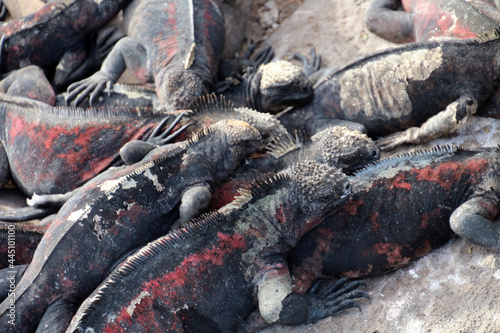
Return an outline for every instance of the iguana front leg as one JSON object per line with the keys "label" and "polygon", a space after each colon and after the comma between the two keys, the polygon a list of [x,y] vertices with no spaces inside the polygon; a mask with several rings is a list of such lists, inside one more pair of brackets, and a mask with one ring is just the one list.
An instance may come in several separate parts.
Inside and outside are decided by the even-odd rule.
{"label": "iguana front leg", "polygon": [[371,5],[367,13],[366,22],[366,26],[370,31],[379,36],[395,43],[406,43],[415,41],[414,30],[414,15],[410,13],[400,10],[401,5],[401,1],[395,0],[374,0]]}
{"label": "iguana front leg", "polygon": [[147,70],[147,53],[143,46],[130,38],[124,37],[117,42],[115,46],[106,58],[103,63],[100,70],[88,78],[74,83],[69,86],[67,90],[66,102],[69,104],[74,100],[74,104],[78,105],[86,98],[90,95],[89,104],[92,105],[106,87],[111,88],[113,84],[117,82],[126,69],[130,69],[139,80],[146,83],[150,77],[150,75]]}
{"label": "iguana front leg", "polygon": [[171,227],[171,231],[183,226],[190,221],[203,213],[208,209],[211,199],[212,195],[210,187],[208,184],[203,184],[199,185],[193,186],[184,191],[179,209],[179,218]]}
{"label": "iguana front leg", "polygon": [[500,210],[498,200],[490,199],[483,197],[476,197],[467,201],[458,207],[452,214],[450,218],[450,225],[453,231],[460,236],[473,243],[488,249],[496,251],[500,251],[500,223],[496,222],[492,222],[495,218]]}
{"label": "iguana front leg", "polygon": [[431,117],[419,127],[411,127],[404,131],[393,133],[378,140],[377,145],[380,150],[387,151],[394,149],[399,146],[405,144],[417,144],[429,141],[433,139],[441,136],[449,132],[457,127],[463,119],[476,113],[479,104],[478,100],[467,95],[463,95],[454,102],[448,105],[446,109]]}

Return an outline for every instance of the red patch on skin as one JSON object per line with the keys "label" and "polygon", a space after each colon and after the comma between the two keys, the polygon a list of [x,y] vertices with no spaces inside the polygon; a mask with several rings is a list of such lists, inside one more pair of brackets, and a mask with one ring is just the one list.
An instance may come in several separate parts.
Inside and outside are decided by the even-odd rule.
{"label": "red patch on skin", "polygon": [[358,214],[357,209],[358,211],[358,207],[364,205],[363,200],[364,199],[360,198],[356,201],[355,201],[351,199],[346,202],[339,210],[340,211],[344,211],[353,216]]}
{"label": "red patch on skin", "polygon": [[378,212],[374,212],[372,216],[370,218],[373,224],[371,230],[372,233],[376,234],[378,231],[380,226],[378,222],[377,221],[379,214]]}
{"label": "red patch on skin", "polygon": [[276,212],[275,216],[278,222],[283,226],[285,225],[287,221],[285,213],[282,206],[280,206],[280,207]]}
{"label": "red patch on skin", "polygon": [[409,191],[410,191],[412,187],[410,183],[405,182],[405,174],[402,173],[397,176],[393,178],[391,183],[393,188],[406,190]]}
{"label": "red patch on skin", "polygon": [[403,7],[405,11],[415,14],[414,25],[416,41],[427,40],[433,37],[445,37],[468,38],[472,38],[478,35],[470,30],[472,29],[462,24],[460,20],[462,17],[452,12],[451,13],[436,6],[432,1],[426,0],[420,1],[412,0],[410,1],[403,1]]}
{"label": "red patch on skin", "polygon": [[397,266],[404,264],[409,262],[409,258],[406,258],[402,256],[401,252],[404,247],[403,245],[397,244],[383,243],[381,242],[374,245],[374,250],[377,254],[381,255],[385,255],[387,257],[387,261],[390,265]]}
{"label": "red patch on skin", "polygon": [[[58,182],[64,182],[77,187],[109,167],[120,147],[128,141],[141,138],[154,127],[156,123],[138,119],[127,124],[123,123],[113,124],[113,122],[106,124],[88,122],[84,125],[78,125],[79,123],[64,125],[52,125],[36,119],[32,121],[21,116],[9,113],[6,120],[6,142],[12,148],[9,157],[12,168],[21,182],[30,188],[38,189],[35,184],[43,184],[48,188]],[[32,169],[27,169],[25,165],[34,165]],[[38,159],[43,160],[45,163],[35,163]]]}
{"label": "red patch on skin", "polygon": [[330,251],[331,240],[335,237],[333,231],[327,228],[319,228],[314,231],[316,237],[314,237],[316,244],[314,251],[311,255],[302,262],[300,266],[295,267],[293,270],[293,277],[294,281],[293,292],[304,293],[310,288],[314,280],[321,275],[323,267],[322,254],[331,252]]}
{"label": "red patch on skin", "polygon": [[213,193],[210,205],[210,210],[216,210],[233,201],[235,197],[239,195],[238,190],[246,187],[247,183],[243,181],[238,181],[231,178],[230,177],[229,181],[224,184],[220,187]]}
{"label": "red patch on skin", "polygon": [[436,165],[430,165],[422,169],[412,171],[412,174],[416,174],[417,180],[421,180],[438,183],[443,188],[450,191],[453,184],[461,180],[462,175],[465,174],[474,176],[482,174],[489,164],[487,160],[483,159],[477,160],[469,160],[466,164],[452,162],[440,163]]}

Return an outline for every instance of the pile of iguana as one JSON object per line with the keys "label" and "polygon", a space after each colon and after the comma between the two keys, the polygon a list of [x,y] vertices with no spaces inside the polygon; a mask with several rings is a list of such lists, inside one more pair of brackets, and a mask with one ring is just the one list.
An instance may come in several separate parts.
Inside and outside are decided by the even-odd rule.
{"label": "pile of iguana", "polygon": [[[443,245],[456,234],[475,244],[496,251],[500,251],[500,225],[496,222],[500,207],[500,151],[499,147],[468,150],[450,146],[438,147],[395,156],[383,159],[356,172],[349,180],[352,185],[351,197],[301,239],[297,246],[291,251],[288,259],[293,280],[293,291],[301,293],[307,291],[317,278],[334,278],[345,277],[366,278],[386,273],[401,267]],[[245,332],[267,325],[256,316],[245,325]]]}
{"label": "pile of iguana", "polygon": [[340,168],[343,172],[349,174],[372,162],[379,159],[379,151],[374,142],[364,134],[357,131],[353,131],[345,127],[335,126],[319,132],[311,137],[306,133],[298,131],[293,135],[286,133],[275,138],[267,147],[267,153],[256,156],[250,159],[243,165],[236,169],[227,182],[214,192],[211,205],[211,209],[217,209],[230,202],[237,196],[240,188],[248,186],[264,174],[271,172],[278,172],[301,160],[308,159]]}
{"label": "pile of iguana", "polygon": [[[38,326],[39,322],[56,318],[61,328],[71,320],[72,307],[89,295],[105,277],[116,261],[131,251],[165,234],[176,220],[187,221],[201,213],[209,203],[211,187],[221,183],[243,158],[253,152],[259,145],[260,133],[246,122],[234,120],[228,120],[211,126],[189,140],[156,148],[145,156],[143,160],[132,165],[110,169],[88,182],[75,192],[59,211],[37,247],[31,263],[16,288],[16,294],[0,303],[0,331],[30,332]],[[9,317],[9,305],[15,301],[17,314],[13,322]],[[58,331],[52,326],[48,331]]]}
{"label": "pile of iguana", "polygon": [[[2,159],[0,177],[2,186],[6,183],[11,175],[16,185],[27,195],[61,193],[70,191],[80,186],[98,174],[119,162],[119,151],[128,141],[149,139],[153,143],[166,143],[166,134],[171,131],[161,132],[167,120],[185,114],[177,128],[178,142],[183,140],[204,127],[225,119],[238,119],[246,121],[256,128],[261,133],[263,147],[275,137],[286,132],[274,116],[257,112],[247,108],[236,108],[222,97],[207,96],[196,100],[191,111],[164,112],[147,109],[121,108],[91,109],[86,110],[72,107],[52,107],[36,101],[3,95],[0,104],[0,120],[3,130],[0,134],[0,141],[2,145]],[[187,133],[182,133],[190,123]]]}
{"label": "pile of iguana", "polygon": [[109,332],[130,331],[153,332],[231,332],[253,308],[256,298],[261,313],[268,321],[292,325],[314,322],[338,311],[342,306],[342,300],[366,296],[361,290],[339,296],[334,289],[321,294],[311,293],[300,295],[291,292],[291,280],[284,254],[294,247],[298,240],[349,196],[350,190],[346,177],[339,170],[324,164],[306,160],[295,164],[282,172],[259,181],[255,186],[241,190],[242,195],[221,209],[194,221],[184,228],[167,235],[139,250],[116,268],[111,274],[82,306],[74,318],[67,332]]}
{"label": "pile of iguana", "polygon": [[461,39],[416,43],[372,53],[342,67],[316,83],[313,101],[304,106],[295,108],[278,117],[287,129],[305,129],[313,133],[328,126],[335,124],[340,120],[363,124],[369,135],[374,137],[385,136],[376,143],[383,150],[389,150],[403,144],[424,142],[447,133],[458,126],[466,117],[476,113],[477,109],[490,95],[495,89],[500,73],[499,63],[500,55],[500,34],[498,29],[474,39],[459,40]]}

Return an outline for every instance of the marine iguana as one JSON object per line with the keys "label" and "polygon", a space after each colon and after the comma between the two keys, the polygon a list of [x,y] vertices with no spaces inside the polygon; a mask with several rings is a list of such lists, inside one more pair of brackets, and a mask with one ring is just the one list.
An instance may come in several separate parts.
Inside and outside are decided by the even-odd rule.
{"label": "marine iguana", "polygon": [[154,82],[158,97],[168,110],[175,110],[187,108],[194,98],[208,93],[218,74],[218,67],[225,40],[224,18],[220,8],[220,0],[188,0],[176,1],[134,0],[123,11],[125,38],[120,39],[104,61],[100,70],[88,78],[68,86],[66,99],[70,104],[73,100],[76,106],[89,96],[91,105],[106,86],[112,86],[127,68],[142,82]]}
{"label": "marine iguana", "polygon": [[[305,233],[340,203],[346,199],[350,192],[346,177],[338,169],[312,161],[303,161],[282,172],[262,180],[249,189],[242,190],[242,195],[229,204],[192,222],[184,228],[162,237],[139,250],[120,265],[83,304],[75,316],[67,332],[119,332],[124,331],[161,332],[232,332],[253,307],[256,298],[261,313],[267,320],[292,325],[317,321],[338,311],[336,302],[338,295],[330,291],[323,294],[306,294],[302,295],[291,293],[291,282],[284,253],[288,252]],[[347,299],[365,296],[360,290],[347,295]]]}
{"label": "marine iguana", "polygon": [[453,129],[468,116],[474,114],[479,106],[491,95],[499,78],[500,34],[498,29],[474,39],[420,42],[376,52],[343,66],[332,74],[316,83],[313,101],[302,107],[295,108],[278,117],[286,128],[304,128],[313,133],[339,120],[344,120],[360,123],[366,127],[369,135],[375,137],[389,135],[376,142],[381,150],[390,150],[402,144],[423,142],[444,134]]}
{"label": "marine iguana", "polygon": [[451,0],[373,0],[367,13],[366,22],[367,28],[378,36],[396,43],[405,43],[417,41],[423,41],[438,37],[474,38],[486,31],[492,31],[500,25],[500,15],[497,9],[490,5],[491,10],[485,11],[486,5],[481,5],[481,1]]}
{"label": "marine iguana", "polygon": [[500,225],[492,222],[499,213],[500,175],[500,147],[491,148],[463,149],[453,146],[437,146],[432,149],[421,150],[383,159],[357,172],[350,179],[354,190],[349,200],[302,239],[289,258],[297,290],[305,290],[316,277],[365,277],[383,274],[398,268],[444,244],[456,234],[478,245],[494,251],[500,251]]}
{"label": "marine iguana", "polygon": [[[140,144],[134,142],[131,153],[124,152],[129,163],[137,162],[159,144],[164,144],[173,139],[181,141],[205,127],[225,119],[238,119],[249,123],[259,131],[262,139],[259,149],[263,149],[275,137],[287,131],[273,115],[265,114],[246,108],[236,108],[222,97],[210,95],[195,100],[192,111],[157,112],[149,110],[121,109],[109,108],[88,113],[79,108],[68,107],[50,108],[45,105],[41,107],[34,101],[6,96],[0,107],[0,115],[3,102],[8,114],[12,114],[13,124],[17,124],[14,132],[10,131],[9,138],[15,144],[4,145],[9,149],[0,149],[0,165],[3,169],[0,173],[5,185],[11,172],[19,189],[24,189],[30,197],[35,193],[43,198],[31,202],[38,207],[27,207],[0,212],[0,221],[23,221],[42,218],[56,211],[64,202],[59,195],[72,191],[111,166],[118,165],[122,162],[119,152],[127,142],[133,141],[134,137],[149,142]],[[169,117],[178,116],[184,114],[177,127],[163,128]],[[34,120],[32,114],[39,114],[38,118],[47,120],[47,126]],[[44,159],[45,163],[39,163],[40,152],[48,155]],[[50,196],[46,194],[57,194],[56,203]],[[20,153],[27,148],[32,149],[32,153]],[[70,137],[76,144],[67,144]],[[35,168],[25,168],[33,164]],[[175,130],[170,136],[166,135]],[[67,193],[64,198],[71,196]],[[105,111],[109,111],[109,117]],[[10,125],[4,127],[10,129]]]}
{"label": "marine iguana", "polygon": [[[420,150],[383,159],[355,173],[349,180],[352,185],[352,194],[348,200],[301,239],[298,244],[289,254],[288,259],[295,292],[305,292],[317,278],[337,278],[344,277],[365,278],[387,273],[401,267],[443,245],[451,239],[455,233],[476,244],[496,251],[500,250],[500,225],[492,222],[499,213],[500,167],[500,148],[484,148],[468,150],[450,146],[437,146],[431,149]],[[263,328],[266,324],[254,314],[247,324],[247,331]]]}
{"label": "marine iguana", "polygon": [[[41,322],[54,319],[63,327],[67,313],[71,313],[71,306],[76,305],[92,292],[104,278],[116,260],[127,253],[166,233],[174,221],[193,218],[203,210],[203,203],[209,200],[211,187],[223,181],[242,159],[257,147],[260,136],[259,131],[242,121],[229,120],[213,125],[187,141],[159,147],[148,154],[142,161],[132,165],[110,169],[88,182],[64,204],[37,247],[32,261],[18,285],[15,294],[0,304],[0,331],[32,332]],[[9,305],[15,303],[16,318],[9,316]]]}
{"label": "marine iguana", "polygon": [[93,31],[103,26],[113,18],[121,10],[132,1],[130,0],[103,0],[99,1],[87,0],[54,0],[44,6],[36,12],[27,16],[6,22],[0,26],[0,35],[4,37],[1,50],[0,72],[5,73],[32,64],[44,68],[57,64],[63,55],[67,51],[76,43]]}
{"label": "marine iguana", "polygon": [[[366,22],[368,29],[380,37],[398,43],[417,41],[423,41],[440,37],[470,38],[480,36],[486,31],[491,31],[500,25],[500,11],[483,0],[468,1],[460,0],[456,1],[444,0],[431,1],[421,0],[417,1],[379,0],[374,0],[367,14]],[[495,82],[493,93],[477,111],[477,115],[499,118],[500,100],[500,84]]]}

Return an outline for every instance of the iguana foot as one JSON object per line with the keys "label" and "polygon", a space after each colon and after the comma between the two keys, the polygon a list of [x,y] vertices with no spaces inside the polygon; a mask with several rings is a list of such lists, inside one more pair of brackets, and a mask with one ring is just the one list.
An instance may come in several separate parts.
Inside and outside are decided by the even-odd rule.
{"label": "iguana foot", "polygon": [[360,305],[353,299],[358,298],[365,298],[370,300],[369,296],[365,291],[357,288],[367,285],[363,281],[357,280],[353,281],[349,278],[341,278],[329,286],[325,287],[323,285],[329,280],[317,280],[306,294],[312,297],[312,302],[309,314],[309,322],[312,323],[350,308],[357,308],[361,310]]}
{"label": "iguana foot", "polygon": [[184,125],[174,132],[172,132],[176,125],[178,124],[185,114],[183,112],[173,120],[169,127],[163,130],[164,127],[171,118],[171,116],[168,116],[163,119],[159,125],[158,125],[147,139],[146,141],[154,144],[158,146],[164,145],[169,143],[186,129],[190,126],[190,122]]}
{"label": "iguana foot", "polygon": [[121,148],[119,153],[123,162],[127,165],[131,165],[140,161],[151,151],[160,146],[168,144],[176,137],[183,132],[186,128],[190,126],[190,123],[184,125],[173,133],[171,132],[185,114],[181,114],[176,117],[170,126],[164,130],[162,129],[173,116],[168,116],[163,119],[153,131],[146,141],[134,140],[127,143]]}
{"label": "iguana foot", "polygon": [[293,58],[297,59],[301,61],[303,65],[302,70],[307,77],[311,76],[313,74],[319,70],[321,66],[321,59],[322,59],[321,55],[316,55],[315,47],[311,47],[310,52],[310,56],[311,60],[310,60],[305,56],[299,53],[294,53]]}
{"label": "iguana foot", "polygon": [[89,105],[92,105],[93,103],[99,96],[105,88],[111,89],[114,82],[113,78],[99,71],[94,74],[88,78],[74,83],[69,86],[67,90],[66,103],[69,105],[73,100],[75,107],[82,103],[85,98],[89,97]]}
{"label": "iguana foot", "polygon": [[390,151],[404,144],[409,143],[407,139],[407,135],[406,131],[401,131],[403,132],[395,132],[377,140],[376,143],[377,147],[382,151]]}

